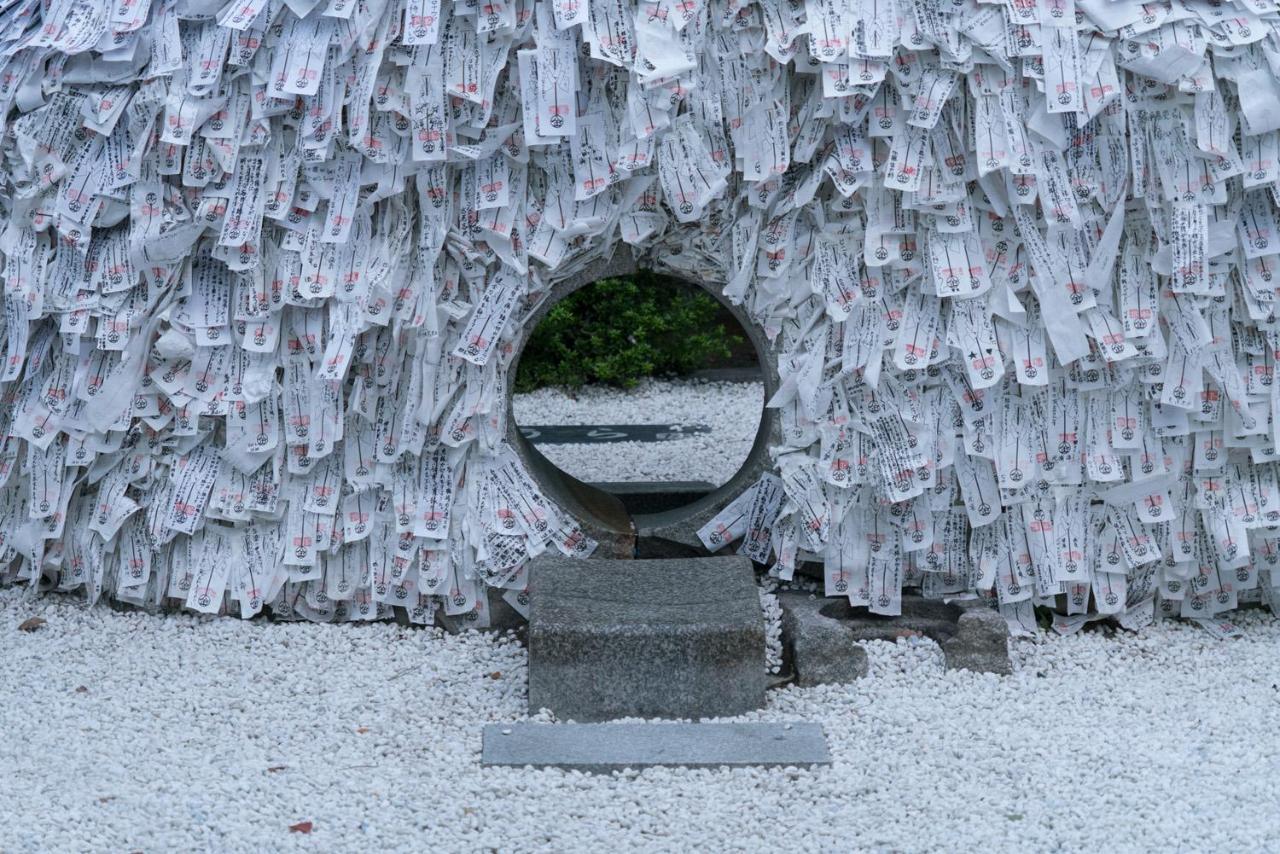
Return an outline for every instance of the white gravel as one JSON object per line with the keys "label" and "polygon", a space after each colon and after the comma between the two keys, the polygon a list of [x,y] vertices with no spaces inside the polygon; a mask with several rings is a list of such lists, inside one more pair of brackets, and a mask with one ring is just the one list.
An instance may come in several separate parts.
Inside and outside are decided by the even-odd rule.
{"label": "white gravel", "polygon": [[763,384],[682,380],[666,381],[649,379],[631,390],[591,386],[579,390],[572,395],[558,389],[544,389],[514,396],[514,412],[518,425],[705,424],[713,430],[671,442],[539,445],[539,451],[561,469],[582,480],[597,481],[702,480],[718,486],[728,481],[746,460],[760,422],[763,400]]}
{"label": "white gravel", "polygon": [[[525,654],[515,641],[476,634],[455,637],[386,625],[279,624],[88,610],[77,600],[0,590],[0,648],[5,652],[0,711],[0,851],[325,850],[348,847],[446,851],[974,850],[1257,850],[1280,839],[1280,621],[1257,610],[1238,614],[1244,638],[1218,642],[1193,625],[1159,625],[1134,636],[1096,632],[1015,642],[1011,678],[944,672],[939,650],[928,641],[870,644],[871,676],[852,685],[775,691],[758,719],[809,719],[824,725],[837,764],[826,770],[651,771],[597,777],[552,770],[480,769],[478,759],[482,723],[518,719],[524,714]],[[17,631],[20,622],[38,614],[48,623],[32,633]],[[289,825],[312,821],[312,834],[289,833]]]}

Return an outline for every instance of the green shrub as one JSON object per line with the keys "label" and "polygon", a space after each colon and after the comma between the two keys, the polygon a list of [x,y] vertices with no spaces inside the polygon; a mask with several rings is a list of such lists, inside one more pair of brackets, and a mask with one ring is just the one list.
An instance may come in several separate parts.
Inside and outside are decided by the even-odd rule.
{"label": "green shrub", "polygon": [[604,383],[629,389],[642,378],[656,375],[685,374],[704,366],[708,360],[728,357],[732,348],[743,338],[725,328],[720,303],[708,293],[675,279],[645,271],[630,277],[604,279],[580,289],[553,307],[536,327],[520,359],[515,386],[518,392],[549,386],[579,387],[588,383]]}

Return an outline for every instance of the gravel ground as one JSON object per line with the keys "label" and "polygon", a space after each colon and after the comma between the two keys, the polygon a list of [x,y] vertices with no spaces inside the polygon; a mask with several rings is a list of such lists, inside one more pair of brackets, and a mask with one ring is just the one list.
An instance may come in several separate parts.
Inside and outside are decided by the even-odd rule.
{"label": "gravel ground", "polygon": [[[0,591],[0,647],[5,652],[0,711],[0,851],[323,850],[359,846],[441,851],[786,850],[1259,850],[1280,841],[1280,621],[1256,610],[1238,615],[1244,638],[1220,642],[1193,625],[1160,625],[1131,636],[1094,631],[1014,642],[1011,677],[944,672],[938,647],[918,639],[870,644],[871,675],[853,685],[777,690],[755,719],[820,721],[836,758],[830,770],[660,770],[596,777],[558,771],[482,770],[478,765],[481,725],[523,716],[526,656],[514,639],[471,634],[456,637],[382,624],[324,626],[121,613],[52,595],[29,601],[21,590]],[[31,633],[17,627],[33,615],[48,621]],[[309,835],[288,830],[311,821]]]}
{"label": "gravel ground", "polygon": [[545,389],[514,396],[516,422],[523,425],[706,424],[713,430],[672,442],[542,445],[538,449],[559,468],[584,481],[705,480],[718,486],[726,482],[745,461],[758,428],[763,402],[763,386],[759,383],[733,383],[696,380],[663,381],[646,380],[630,391],[605,387],[585,387],[571,396],[558,389]]}

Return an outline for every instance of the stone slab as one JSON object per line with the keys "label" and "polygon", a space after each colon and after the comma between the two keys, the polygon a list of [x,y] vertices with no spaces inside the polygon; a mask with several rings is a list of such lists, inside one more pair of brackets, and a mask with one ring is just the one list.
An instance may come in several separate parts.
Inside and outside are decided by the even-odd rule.
{"label": "stone slab", "polygon": [[645,723],[549,724],[523,722],[507,724],[488,724],[483,730],[482,766],[550,767],[602,773],[629,768],[636,769],[658,766],[707,767],[810,767],[831,765],[831,758],[821,726],[815,723]]}
{"label": "stone slab", "polygon": [[741,556],[683,559],[625,560],[572,560],[546,553],[530,563],[529,707],[532,714],[547,707],[561,720],[600,721],[623,717],[693,719],[734,715],[763,706],[766,686],[764,622],[751,563]]}

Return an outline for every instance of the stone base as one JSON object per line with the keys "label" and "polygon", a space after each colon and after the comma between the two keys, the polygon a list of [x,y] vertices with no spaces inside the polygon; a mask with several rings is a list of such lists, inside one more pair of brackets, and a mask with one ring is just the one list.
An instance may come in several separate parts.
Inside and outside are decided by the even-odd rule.
{"label": "stone base", "polygon": [[822,611],[831,601],[797,591],[781,591],[776,595],[783,611],[783,637],[785,653],[793,671],[795,684],[802,687],[849,682],[866,675],[868,665],[866,651],[859,645],[853,628],[840,620],[825,616]]}
{"label": "stone base", "polygon": [[743,556],[668,560],[571,560],[545,554],[530,565],[531,613],[529,627],[529,712],[547,708],[562,720],[599,721],[622,717],[697,718],[734,715],[763,706],[766,684],[764,623],[751,563]]}
{"label": "stone base", "polygon": [[857,640],[895,640],[907,632],[922,634],[936,641],[943,650],[948,670],[967,669],[976,672],[1008,674],[1012,671],[1008,651],[1008,628],[1003,616],[979,602],[946,603],[940,600],[928,600],[916,595],[903,595],[901,615],[891,617],[871,614],[864,608],[853,608],[844,600],[829,601],[821,610],[822,615],[839,620],[849,627]]}

